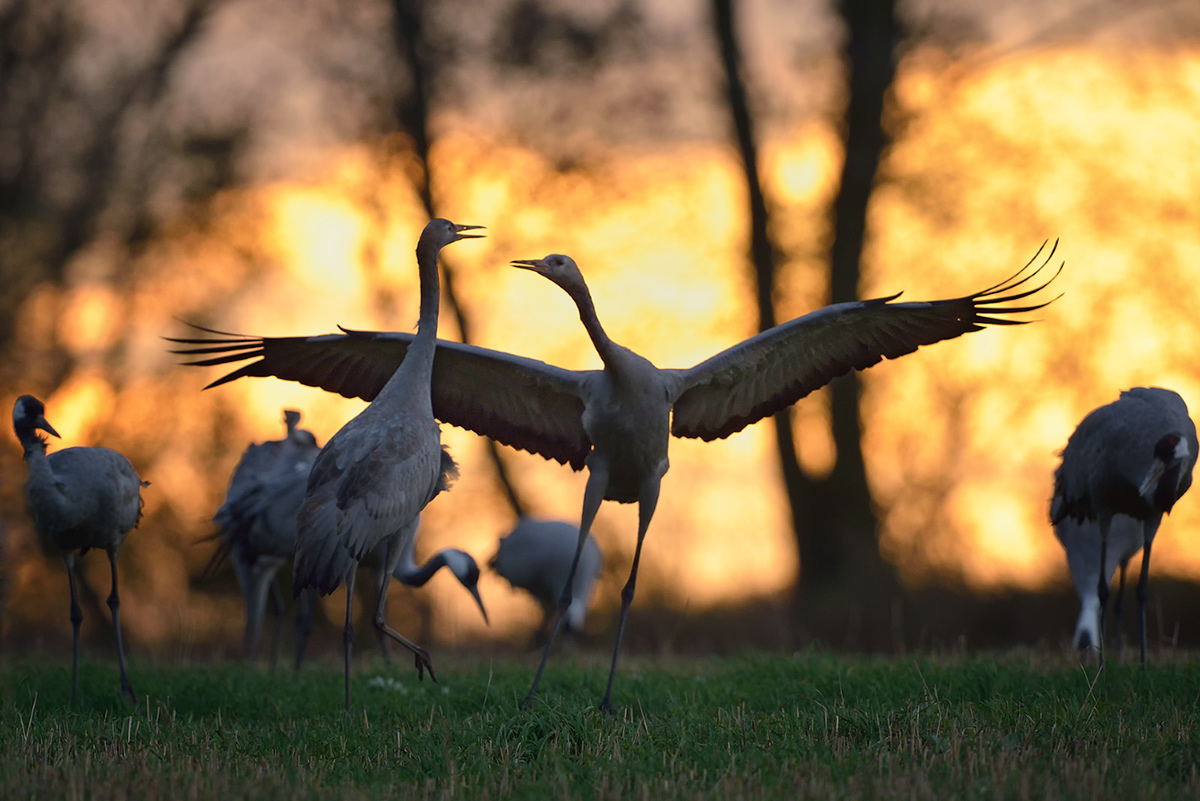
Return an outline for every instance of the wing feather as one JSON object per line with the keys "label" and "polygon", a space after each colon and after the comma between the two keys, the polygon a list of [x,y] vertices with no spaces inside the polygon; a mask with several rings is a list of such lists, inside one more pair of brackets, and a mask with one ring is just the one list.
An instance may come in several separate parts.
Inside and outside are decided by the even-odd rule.
{"label": "wing feather", "polygon": [[1000,316],[1035,311],[1054,301],[1020,306],[1010,305],[1041,292],[1063,269],[1039,284],[1036,279],[1054,254],[1053,247],[1042,265],[1027,273],[1042,251],[1013,277],[985,290],[960,298],[927,302],[894,302],[899,295],[829,306],[770,329],[740,343],[687,370],[670,370],[678,392],[673,411],[672,434],[709,440],[724,438],[752,423],[777,412],[850,370],[865,370],[885,358],[892,359],[914,352],[918,347],[953,338],[994,324],[1011,325],[1028,322]]}
{"label": "wing feather", "polygon": [[[582,425],[584,385],[591,371],[568,371],[539,361],[475,346],[438,340],[431,387],[434,415],[441,421],[491,438],[499,442],[581,469],[592,445]],[[208,389],[240,378],[271,376],[371,401],[403,361],[413,334],[342,329],[344,333],[302,337],[251,337],[192,326],[214,337],[168,338],[185,347],[172,352],[201,358],[185,363],[197,366],[214,366],[250,362],[208,384]]]}

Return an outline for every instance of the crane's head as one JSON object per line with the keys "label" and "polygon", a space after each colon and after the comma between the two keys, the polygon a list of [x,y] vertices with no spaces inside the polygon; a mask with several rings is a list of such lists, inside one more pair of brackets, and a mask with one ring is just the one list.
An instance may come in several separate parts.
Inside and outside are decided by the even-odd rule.
{"label": "crane's head", "polygon": [[428,223],[423,230],[418,245],[418,251],[424,246],[431,246],[438,249],[452,243],[463,239],[484,237],[482,233],[467,233],[484,228],[482,226],[457,224],[442,218],[435,218]]}
{"label": "crane's head", "polygon": [[1184,481],[1190,474],[1190,464],[1191,456],[1187,438],[1177,433],[1171,433],[1159,438],[1154,447],[1154,458],[1149,471],[1139,487],[1139,494],[1158,508],[1170,513],[1174,503],[1180,496]]}
{"label": "crane's head", "polygon": [[486,623],[490,626],[490,622],[478,589],[480,571],[473,557],[462,551],[455,549],[447,549],[441,553],[447,566],[464,587],[468,589],[477,604]]}
{"label": "crane's head", "polygon": [[560,254],[551,254],[542,259],[532,260],[514,260],[510,262],[512,266],[522,269],[530,270],[547,278],[564,289],[585,285],[581,272],[572,257]]}
{"label": "crane's head", "polygon": [[22,434],[31,435],[37,430],[42,430],[56,437],[60,437],[59,433],[44,419],[45,408],[43,403],[35,397],[30,395],[23,395],[16,400],[13,412],[13,425],[19,439],[22,439]]}
{"label": "crane's head", "polygon": [[284,421],[287,428],[286,442],[301,451],[318,450],[318,444],[313,433],[305,429],[297,428],[301,418],[301,412],[293,409],[284,409]]}

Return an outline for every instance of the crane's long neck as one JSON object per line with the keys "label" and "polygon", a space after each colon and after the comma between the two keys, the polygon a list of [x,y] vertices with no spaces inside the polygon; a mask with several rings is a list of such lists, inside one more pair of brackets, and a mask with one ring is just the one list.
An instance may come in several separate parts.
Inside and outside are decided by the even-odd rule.
{"label": "crane's long neck", "polygon": [[399,395],[416,399],[431,408],[430,389],[436,344],[440,299],[440,286],[438,268],[439,245],[422,240],[417,247],[417,256],[420,292],[420,309],[417,330],[400,367],[380,392],[379,399],[393,398]]}
{"label": "crane's long neck", "polygon": [[424,565],[418,566],[415,560],[415,537],[410,537],[406,543],[402,551],[400,559],[393,575],[405,585],[417,587],[424,586],[436,572],[446,565],[446,551],[440,551]]}
{"label": "crane's long neck", "polygon": [[593,300],[587,285],[581,280],[577,283],[572,283],[564,287],[577,306],[581,320],[602,361],[608,364],[613,353],[617,346],[609,337],[604,330],[596,312]]}
{"label": "crane's long neck", "polygon": [[46,440],[30,431],[25,436],[18,430],[18,436],[24,448],[24,457],[27,467],[27,480],[26,484],[27,494],[31,505],[40,510],[62,509],[69,502],[59,486],[46,452]]}

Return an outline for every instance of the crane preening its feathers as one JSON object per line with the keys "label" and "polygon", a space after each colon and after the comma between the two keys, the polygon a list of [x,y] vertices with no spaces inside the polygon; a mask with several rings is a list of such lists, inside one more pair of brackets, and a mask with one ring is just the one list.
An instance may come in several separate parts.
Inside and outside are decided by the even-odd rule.
{"label": "crane preening its feathers", "polygon": [[453,460],[442,446],[430,396],[439,308],[438,255],[445,245],[480,234],[468,233],[480,226],[459,225],[440,218],[426,224],[416,247],[420,284],[420,311],[417,331],[410,348],[368,406],[336,432],[319,453],[308,478],[306,498],[298,513],[294,579],[296,594],[310,586],[327,595],[345,579],[347,600],[344,636],[346,713],[351,702],[350,675],[353,634],[353,586],[358,563],[368,552],[384,548],[379,597],[373,623],[377,630],[414,652],[419,678],[427,670],[436,682],[429,654],[388,626],[384,615],[388,584],[409,539],[414,536],[421,511],[458,473]]}
{"label": "crane preening its feathers", "polygon": [[[575,261],[564,255],[513,262],[514,266],[538,272],[564,289],[578,307],[582,321],[605,366],[602,370],[571,371],[511,354],[439,340],[432,362],[432,409],[438,419],[571,466],[589,469],[575,562],[602,499],[639,503],[639,534],[629,581],[622,594],[622,611],[607,691],[601,706],[608,710],[626,614],[633,595],[642,541],[655,508],[671,435],[711,440],[725,437],[790,405],[840,375],[908,354],[920,347],[992,326],[1027,323],[1010,316],[1039,310],[1053,300],[1014,306],[1044,290],[1059,273],[1040,279],[1055,250],[1030,271],[1044,248],[1012,278],[968,296],[936,301],[896,302],[896,296],[833,305],[781,324],[733,346],[689,369],[661,369],[606,336]],[[188,363],[207,367],[253,360],[208,385],[214,386],[245,376],[273,376],[368,400],[384,393],[384,386],[421,335],[344,330],[341,334],[290,338],[250,337],[211,331],[216,337],[172,340],[191,347],[176,351],[199,358]],[[560,600],[560,622],[571,602],[566,594]],[[545,656],[528,696],[532,698],[546,661]]]}
{"label": "crane preening its feathers", "polygon": [[30,394],[17,398],[13,413],[14,431],[23,448],[27,467],[26,496],[37,532],[44,542],[59,552],[66,566],[70,591],[70,618],[73,630],[72,700],[77,699],[80,625],[82,621],[74,572],[76,549],[85,554],[91,548],[104,549],[108,555],[111,573],[111,591],[107,601],[112,614],[119,664],[122,695],[132,704],[136,699],[127,671],[120,623],[117,560],[119,550],[127,535],[140,522],[142,506],[141,489],[150,483],[142,481],[127,458],[114,450],[101,447],[72,447],[47,455],[47,439],[36,432],[41,430],[55,437],[60,436],[46,419],[44,404]]}
{"label": "crane preening its feathers", "polygon": [[1137,592],[1140,628],[1141,664],[1146,666],[1146,634],[1145,615],[1151,547],[1162,518],[1189,489],[1198,452],[1196,428],[1181,397],[1173,391],[1156,387],[1138,387],[1122,392],[1117,400],[1090,412],[1070,436],[1057,469],[1049,517],[1054,525],[1066,520],[1096,521],[1100,533],[1097,559],[1099,612],[1099,647],[1102,661],[1104,653],[1104,615],[1112,572],[1108,569],[1114,517],[1122,514],[1140,522],[1143,557]]}

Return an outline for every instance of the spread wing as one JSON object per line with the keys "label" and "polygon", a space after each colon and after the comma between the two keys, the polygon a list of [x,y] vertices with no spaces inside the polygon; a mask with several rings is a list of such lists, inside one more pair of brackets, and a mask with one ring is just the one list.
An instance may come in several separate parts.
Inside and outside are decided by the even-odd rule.
{"label": "spread wing", "polygon": [[1025,275],[1037,256],[1013,277],[985,290],[961,298],[923,302],[893,302],[897,296],[832,305],[770,329],[740,343],[687,370],[671,370],[677,393],[673,414],[672,434],[709,440],[723,438],[790,405],[840,375],[914,352],[918,347],[953,338],[992,325],[1015,325],[1027,322],[1002,316],[1034,311],[1057,299],[1026,306],[1010,305],[1044,290],[1062,270],[1029,289],[1054,254],[1053,247],[1042,265]]}
{"label": "spread wing", "polygon": [[[469,430],[514,447],[582,469],[591,444],[583,427],[583,387],[591,371],[569,371],[540,361],[475,346],[438,339],[431,389],[434,414],[440,421]],[[199,358],[186,363],[202,367],[249,362],[207,385],[211,388],[245,376],[273,376],[349,396],[371,401],[402,362],[414,335],[405,333],[344,330],[340,333],[303,337],[261,337],[237,335],[192,326],[215,336],[168,340],[188,346],[172,352]]]}

